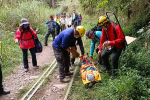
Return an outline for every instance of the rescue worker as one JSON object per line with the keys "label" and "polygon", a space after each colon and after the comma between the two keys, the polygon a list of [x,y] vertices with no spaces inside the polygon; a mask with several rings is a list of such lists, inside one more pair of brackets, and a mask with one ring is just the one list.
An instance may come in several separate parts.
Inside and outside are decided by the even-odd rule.
{"label": "rescue worker", "polygon": [[69,63],[70,65],[69,59],[69,55],[68,51],[72,53],[73,55],[77,55],[79,54],[75,51],[71,49],[70,48],[69,46],[73,39],[81,37],[85,34],[85,28],[83,26],[79,26],[75,28],[70,28],[66,29],[60,33],[57,37],[53,42],[52,44],[54,52],[55,58],[56,58],[59,70],[59,74],[60,82],[69,82],[69,80],[64,77],[67,76],[72,75],[74,74],[69,71]]}
{"label": "rescue worker", "polygon": [[5,95],[10,93],[10,91],[5,91],[3,86],[2,83],[2,76],[1,63],[0,65],[0,95]]}
{"label": "rescue worker", "polygon": [[[102,31],[90,31],[86,32],[86,37],[90,39],[91,39],[91,43],[90,54],[90,58],[92,61],[93,57],[93,53],[95,48],[95,45],[97,42],[100,43],[100,39],[102,34]],[[97,46],[96,51],[96,53],[98,53],[98,49],[99,50]]]}
{"label": "rescue worker", "polygon": [[[98,20],[98,26],[101,26],[102,28],[102,34],[99,47],[98,56],[102,58],[103,62],[102,68],[104,72],[106,70],[110,71],[111,67],[110,69],[109,59],[109,55],[113,54],[112,55],[112,67],[111,76],[116,76],[116,71],[118,68],[118,61],[121,54],[122,50],[124,46],[123,47],[123,42],[125,42],[125,38],[123,33],[122,30],[119,25],[116,25],[114,30],[113,30],[114,23],[111,23],[108,19],[108,18],[104,16],[100,16]],[[114,31],[115,30],[116,33],[114,33]],[[103,48],[103,53],[102,51]]]}

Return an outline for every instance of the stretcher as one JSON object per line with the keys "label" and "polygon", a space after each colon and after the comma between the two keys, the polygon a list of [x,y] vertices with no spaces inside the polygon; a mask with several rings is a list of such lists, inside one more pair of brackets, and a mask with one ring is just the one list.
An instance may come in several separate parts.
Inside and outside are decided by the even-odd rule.
{"label": "stretcher", "polygon": [[80,74],[82,78],[82,81],[84,85],[87,84],[93,83],[91,84],[93,84],[101,81],[101,77],[99,71],[98,66],[94,64],[95,63],[90,60],[88,55],[84,55],[83,57],[80,57],[82,63],[81,66],[80,70]]}

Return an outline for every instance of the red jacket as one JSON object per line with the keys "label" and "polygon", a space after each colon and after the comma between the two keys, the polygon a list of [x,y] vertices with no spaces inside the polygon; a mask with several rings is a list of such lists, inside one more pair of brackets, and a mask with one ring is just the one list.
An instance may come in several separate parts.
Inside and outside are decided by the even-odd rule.
{"label": "red jacket", "polygon": [[33,34],[35,39],[37,36],[37,34],[35,34],[33,29],[31,27],[30,29],[32,33],[32,36],[30,32],[23,32],[23,34],[21,37],[21,31],[18,29],[15,35],[15,39],[18,39],[20,42],[20,48],[25,49],[29,49],[35,47],[34,41],[32,37]]}
{"label": "red jacket", "polygon": [[[114,32],[113,31],[113,27],[114,23],[111,23],[108,27],[109,30],[106,30],[106,34],[108,39],[109,42],[110,40],[110,43],[111,47],[116,46],[117,50],[118,49],[124,48],[123,47],[122,43],[125,41],[125,37],[124,36],[121,28],[117,25],[116,24],[115,30],[117,35],[117,39]],[[102,47],[101,47],[106,40],[104,31],[102,28],[102,35],[100,41],[99,50],[102,50]]]}

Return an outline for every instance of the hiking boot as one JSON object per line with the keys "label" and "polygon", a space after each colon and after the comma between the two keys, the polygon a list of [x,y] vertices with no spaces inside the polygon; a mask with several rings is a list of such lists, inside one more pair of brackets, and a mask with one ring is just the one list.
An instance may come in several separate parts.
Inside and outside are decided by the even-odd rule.
{"label": "hiking boot", "polygon": [[60,82],[64,83],[68,83],[70,80],[71,79],[62,78],[64,79],[60,79]]}
{"label": "hiking boot", "polygon": [[102,61],[99,60],[97,61],[93,64],[98,65],[98,64],[102,65]]}
{"label": "hiking boot", "polygon": [[35,68],[39,68],[39,66],[32,66]]}
{"label": "hiking boot", "polygon": [[104,65],[102,65],[101,70],[100,68],[101,72],[105,72],[106,70],[106,66]]}
{"label": "hiking boot", "polygon": [[118,74],[116,70],[115,70],[111,72],[111,77],[113,78],[117,77]]}
{"label": "hiking boot", "polygon": [[66,73],[66,76],[70,76],[74,74],[73,73],[69,71],[70,72]]}
{"label": "hiking boot", "polygon": [[25,72],[28,72],[30,70],[28,69],[24,69]]}
{"label": "hiking boot", "polygon": [[44,44],[44,46],[47,46],[47,44]]}
{"label": "hiking boot", "polygon": [[72,64],[72,66],[77,66],[74,64]]}
{"label": "hiking boot", "polygon": [[2,90],[4,91],[0,91],[0,95],[5,95],[10,94],[10,91],[6,91]]}
{"label": "hiking boot", "polygon": [[73,71],[73,70],[72,66],[69,66],[69,70],[72,71]]}

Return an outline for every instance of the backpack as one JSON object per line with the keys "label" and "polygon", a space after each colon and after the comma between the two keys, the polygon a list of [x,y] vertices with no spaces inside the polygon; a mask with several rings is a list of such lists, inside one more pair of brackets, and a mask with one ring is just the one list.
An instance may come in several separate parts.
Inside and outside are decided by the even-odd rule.
{"label": "backpack", "polygon": [[[113,31],[116,38],[117,39],[118,38],[116,33],[115,28],[117,24],[114,23],[113,26]],[[122,43],[123,47],[124,52],[127,45],[126,38],[125,41]],[[106,31],[104,31],[105,35],[105,39],[108,40],[106,33]],[[111,51],[115,50],[115,48],[116,50],[115,45]],[[125,39],[125,35],[123,33],[124,37]]]}
{"label": "backpack", "polygon": [[34,39],[35,45],[35,52],[37,53],[41,53],[43,49],[42,46],[42,45],[39,39],[37,38]]}
{"label": "backpack", "polygon": [[[124,52],[125,51],[127,44],[126,38],[125,41],[122,43],[123,47]],[[113,27],[113,31],[114,33],[116,38],[117,38],[117,34],[116,33],[115,28],[117,24],[114,23]],[[125,36],[123,32],[124,37],[125,39]]]}
{"label": "backpack", "polygon": [[[56,22],[55,21],[50,21],[48,24],[48,30],[51,32],[55,32],[55,28],[54,25],[52,25]],[[53,24],[51,23],[53,22]]]}
{"label": "backpack", "polygon": [[[36,54],[37,53],[41,53],[43,49],[42,45],[39,39],[37,38],[39,37],[35,38],[34,37],[32,34],[31,30],[28,31],[31,33],[32,37],[33,41],[34,39],[35,49]],[[21,32],[21,37],[22,39],[23,32]],[[26,40],[28,40],[27,38]]]}

